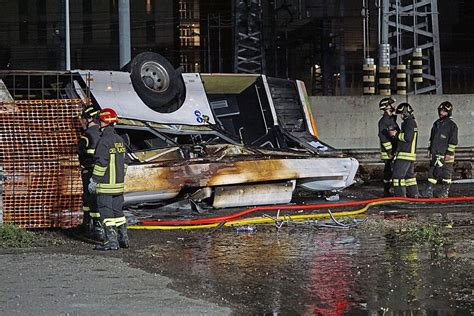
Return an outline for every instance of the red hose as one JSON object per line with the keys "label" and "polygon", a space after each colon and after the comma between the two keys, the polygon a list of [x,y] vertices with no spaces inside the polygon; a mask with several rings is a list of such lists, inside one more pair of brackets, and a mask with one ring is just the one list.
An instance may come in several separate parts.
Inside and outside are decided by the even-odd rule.
{"label": "red hose", "polygon": [[363,205],[376,202],[387,201],[425,202],[432,203],[463,202],[470,201],[474,201],[474,197],[464,197],[442,198],[414,198],[392,197],[384,197],[386,198],[381,198],[358,201],[321,204],[291,205],[260,206],[246,209],[226,216],[213,217],[209,218],[186,220],[175,220],[171,221],[159,220],[145,220],[141,222],[141,225],[146,226],[153,226],[157,225],[166,226],[182,225],[213,224],[237,219],[247,214],[259,211],[292,210],[332,208]]}

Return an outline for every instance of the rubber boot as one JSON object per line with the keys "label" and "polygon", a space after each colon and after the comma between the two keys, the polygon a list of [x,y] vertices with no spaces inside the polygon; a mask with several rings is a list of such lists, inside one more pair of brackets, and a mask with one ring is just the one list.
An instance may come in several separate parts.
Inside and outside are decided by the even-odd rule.
{"label": "rubber boot", "polygon": [[450,184],[442,184],[441,189],[441,190],[438,195],[439,198],[448,198],[449,196],[449,194]]}
{"label": "rubber boot", "polygon": [[87,236],[91,233],[92,227],[92,219],[90,216],[89,212],[84,212],[83,218],[83,222],[79,225],[80,232],[86,236]]}
{"label": "rubber boot", "polygon": [[117,232],[115,227],[113,226],[106,226],[105,229],[105,239],[104,243],[95,247],[94,250],[105,251],[113,250],[117,250],[119,249],[119,245],[117,237]]}
{"label": "rubber boot", "polygon": [[399,187],[394,187],[394,196],[397,197],[406,197],[406,187],[404,186],[397,186]]}
{"label": "rubber boot", "polygon": [[123,225],[118,226],[117,230],[118,234],[118,238],[119,246],[122,248],[129,248],[129,240],[127,232],[127,224],[123,224]]}
{"label": "rubber boot", "polygon": [[391,187],[390,183],[384,183],[384,190],[383,197],[388,197],[393,196],[390,192],[390,187]]}
{"label": "rubber boot", "polygon": [[412,198],[419,198],[420,196],[419,192],[418,187],[417,185],[406,186],[406,193],[407,197]]}
{"label": "rubber boot", "polygon": [[105,241],[105,232],[99,219],[95,219],[95,217],[92,221],[91,238],[94,240],[101,241],[101,242]]}
{"label": "rubber boot", "polygon": [[433,198],[433,185],[430,183],[429,183],[424,192],[423,195],[424,198]]}

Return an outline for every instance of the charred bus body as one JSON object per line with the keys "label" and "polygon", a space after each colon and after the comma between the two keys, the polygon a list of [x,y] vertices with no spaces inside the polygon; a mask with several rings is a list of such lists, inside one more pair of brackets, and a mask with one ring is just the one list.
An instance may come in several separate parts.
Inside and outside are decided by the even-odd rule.
{"label": "charred bus body", "polygon": [[311,113],[308,99],[303,82],[266,77],[261,75],[179,73],[160,55],[152,53],[143,53],[134,58],[129,67],[129,71],[108,71],[76,70],[68,72],[35,72],[9,71],[1,74],[6,87],[15,100],[74,99],[78,98],[95,103],[99,108],[113,107],[121,118],[116,128],[129,145],[129,154],[132,159],[125,182],[125,202],[131,204],[166,200],[178,197],[184,192],[197,202],[204,202],[217,208],[286,203],[290,202],[296,186],[313,191],[339,191],[352,184],[358,167],[357,160],[342,156],[340,152],[318,139],[315,121]]}

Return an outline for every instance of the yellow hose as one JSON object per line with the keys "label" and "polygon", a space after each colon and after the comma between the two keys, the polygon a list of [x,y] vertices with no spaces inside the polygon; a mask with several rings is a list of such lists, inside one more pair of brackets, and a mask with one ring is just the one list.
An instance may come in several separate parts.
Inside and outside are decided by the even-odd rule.
{"label": "yellow hose", "polygon": [[[322,214],[289,215],[281,215],[276,218],[262,217],[258,217],[236,220],[226,222],[222,225],[227,227],[235,226],[239,226],[263,224],[270,224],[275,222],[275,220],[290,220],[295,222],[299,222],[311,219],[327,218],[331,217],[329,213],[324,213]],[[212,223],[214,224],[192,225],[185,225],[181,226],[171,225],[134,225],[129,227],[130,229],[153,230],[175,230],[182,229],[180,230],[198,229],[215,228],[223,223]],[[333,217],[339,217],[359,215],[367,211],[370,207],[380,205],[398,203],[407,203],[407,201],[399,200],[383,200],[385,201],[380,201],[368,203],[366,206],[358,210],[350,211],[332,212]]]}

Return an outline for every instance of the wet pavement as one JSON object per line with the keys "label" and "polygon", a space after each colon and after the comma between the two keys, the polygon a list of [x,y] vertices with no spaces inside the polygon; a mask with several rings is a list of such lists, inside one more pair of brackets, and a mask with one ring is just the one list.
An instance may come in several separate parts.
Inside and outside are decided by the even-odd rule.
{"label": "wet pavement", "polygon": [[[474,315],[474,272],[473,204],[443,204],[396,204],[371,208],[367,215],[351,219],[338,219],[345,226],[337,225],[332,221],[314,222],[303,224],[289,223],[278,229],[273,225],[232,228],[168,231],[130,230],[131,248],[115,252],[101,253],[93,251],[90,244],[62,235],[65,243],[35,250],[39,255],[47,258],[58,253],[78,258],[75,264],[82,264],[81,257],[89,260],[118,259],[131,269],[142,270],[154,291],[140,301],[142,312],[167,303],[151,276],[162,275],[172,281],[165,287],[192,299],[193,304],[181,299],[180,311],[192,312],[195,305],[197,314],[205,310],[226,314],[227,307],[236,315],[292,315],[296,314],[315,315]],[[364,186],[345,191],[342,199],[373,198],[381,193],[376,187]],[[474,196],[471,186],[454,186],[453,196]],[[91,297],[101,297],[104,285],[87,289]],[[173,315],[173,306],[168,306],[161,312]],[[134,299],[133,287],[130,287],[129,301]],[[217,311],[216,303],[223,310]],[[207,310],[203,302],[209,302]]]}
{"label": "wet pavement", "polygon": [[[445,240],[421,241],[407,237],[399,236],[392,231],[378,228],[379,222],[372,231],[353,229],[348,230],[325,228],[284,227],[278,231],[272,228],[259,228],[252,232],[240,232],[230,229],[210,235],[200,231],[174,233],[164,232],[133,232],[134,239],[150,243],[141,250],[138,257],[125,259],[135,266],[165,274],[175,280],[174,288],[184,290],[188,295],[206,297],[212,301],[231,305],[236,312],[244,314],[317,314],[324,315],[345,313],[350,314],[371,314],[385,308],[393,312],[402,312],[423,310],[429,312],[471,313],[473,309],[473,277],[474,247],[470,227],[451,228]],[[151,234],[160,234],[161,243],[153,244]]]}
{"label": "wet pavement", "polygon": [[[141,248],[124,257],[130,265],[171,277],[174,281],[172,287],[192,297],[200,297],[231,307],[236,314],[253,314],[372,315],[387,312],[394,314],[414,313],[443,315],[447,314],[472,315],[474,311],[474,283],[473,274],[474,258],[473,221],[472,204],[426,205],[409,205],[380,206],[370,210],[368,220],[350,229],[336,225],[329,228],[306,224],[290,224],[278,230],[272,226],[262,226],[238,228],[226,228],[212,232],[208,230],[176,231],[132,231],[132,241]],[[346,194],[359,195],[364,188]],[[466,193],[463,186],[458,193]]]}

